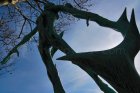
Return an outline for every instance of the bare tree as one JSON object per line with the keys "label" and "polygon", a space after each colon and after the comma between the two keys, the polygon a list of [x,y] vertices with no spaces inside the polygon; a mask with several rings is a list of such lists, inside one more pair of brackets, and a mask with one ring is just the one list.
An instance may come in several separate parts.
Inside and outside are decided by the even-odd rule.
{"label": "bare tree", "polygon": [[[100,76],[106,80],[117,92],[122,93],[140,93],[140,78],[135,68],[134,63],[134,59],[140,49],[140,37],[138,29],[136,25],[134,10],[132,12],[131,18],[129,23],[126,14],[126,8],[120,18],[116,21],[112,21],[101,16],[97,14],[85,11],[92,1],[88,0],[73,0],[73,2],[68,0],[59,0],[59,2],[54,1],[40,0],[31,1],[30,0],[18,4],[13,6],[9,12],[15,15],[20,15],[18,22],[23,23],[22,24],[18,38],[20,38],[14,46],[3,59],[0,65],[7,64],[9,59],[14,52],[18,54],[18,48],[23,45],[27,42],[37,33],[39,34],[38,41],[39,45],[38,48],[43,61],[46,67],[48,76],[53,86],[55,93],[66,93],[62,85],[56,68],[52,61],[53,55],[59,49],[67,55],[63,57],[57,59],[62,60],[70,60],[74,64],[78,66],[90,75],[99,87],[104,93],[115,93],[115,91],[102,81],[99,77]],[[72,18],[85,19],[88,27],[89,21],[93,21],[99,24],[100,26],[115,29],[115,31],[120,32],[124,38],[123,42],[114,48],[108,50],[96,52],[77,53],[62,39],[64,27],[69,25],[72,19],[73,22],[75,20]],[[30,28],[31,28],[31,32],[24,32],[23,29],[27,21]],[[9,32],[4,31],[3,36],[7,34],[8,38],[13,37],[17,37],[12,35],[8,29]],[[26,11],[28,7],[30,12],[24,11],[24,8]],[[0,27],[4,26],[4,24],[1,25]],[[5,17],[9,19],[9,16]],[[3,40],[6,37],[2,37]],[[68,20],[64,20],[64,18],[67,19]],[[19,31],[14,31],[17,32]]]}

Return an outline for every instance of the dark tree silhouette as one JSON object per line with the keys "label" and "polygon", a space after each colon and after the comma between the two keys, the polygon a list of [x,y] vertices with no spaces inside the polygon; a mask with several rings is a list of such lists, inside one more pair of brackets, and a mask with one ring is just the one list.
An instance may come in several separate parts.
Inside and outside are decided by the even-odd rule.
{"label": "dark tree silhouette", "polygon": [[[61,60],[68,60],[72,61],[81,62],[78,64],[81,64],[90,69],[98,74],[111,84],[119,93],[139,93],[140,91],[140,78],[135,68],[134,63],[134,58],[139,51],[140,47],[140,37],[139,32],[136,25],[134,13],[134,9],[132,12],[131,19],[129,23],[126,16],[126,9],[116,24],[120,25],[117,28],[119,32],[121,32],[124,38],[124,40],[117,46],[111,49],[103,51],[95,52],[80,53],[76,53],[71,55],[69,55],[59,58]],[[89,71],[88,73],[90,73]]]}
{"label": "dark tree silhouette", "polygon": [[[43,61],[46,67],[48,76],[50,80],[52,83],[54,90],[55,93],[65,93],[65,91],[62,85],[56,68],[52,60],[53,55],[58,49],[65,53],[67,55],[57,59],[62,60],[68,60],[72,61],[72,63],[78,66],[89,74],[97,84],[104,93],[115,93],[115,91],[102,81],[98,76],[100,76],[106,80],[111,86],[115,88],[117,92],[122,93],[140,93],[140,78],[135,68],[134,63],[134,59],[137,53],[139,52],[140,48],[140,37],[138,29],[136,25],[134,10],[132,12],[130,22],[128,20],[126,14],[126,8],[120,18],[116,21],[111,21],[97,14],[81,10],[81,8],[84,9],[81,5],[83,2],[79,3],[77,1],[79,0],[74,0],[74,1],[77,6],[77,7],[74,6],[69,3],[65,3],[62,5],[57,5],[52,2],[46,1],[38,1],[37,6],[40,12],[40,15],[35,18],[37,18],[35,28],[30,33],[23,37],[23,38],[8,54],[1,62],[2,65],[7,63],[10,57],[13,53],[18,53],[18,48],[30,40],[30,39],[35,33],[39,33],[39,44],[38,48]],[[124,40],[117,46],[111,49],[103,51],[93,52],[77,53],[62,39],[63,33],[59,34],[57,32],[55,28],[55,20],[59,20],[60,12],[66,13],[80,19],[85,19],[87,22],[87,26],[89,25],[88,21],[93,21],[99,24],[100,26],[107,27],[114,29],[118,32],[120,32],[124,38]],[[22,15],[24,19],[29,20],[26,16],[22,14],[22,13],[18,8],[18,12]],[[32,5],[27,1],[28,4],[35,9]],[[38,3],[40,3],[44,8],[41,7]]]}

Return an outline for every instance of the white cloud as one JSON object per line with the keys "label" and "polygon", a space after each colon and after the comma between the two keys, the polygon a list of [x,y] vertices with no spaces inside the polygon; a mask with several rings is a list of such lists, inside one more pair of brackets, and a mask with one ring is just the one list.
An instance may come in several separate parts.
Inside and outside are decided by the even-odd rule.
{"label": "white cloud", "polygon": [[140,52],[139,52],[136,57],[135,60],[135,66],[140,76]]}

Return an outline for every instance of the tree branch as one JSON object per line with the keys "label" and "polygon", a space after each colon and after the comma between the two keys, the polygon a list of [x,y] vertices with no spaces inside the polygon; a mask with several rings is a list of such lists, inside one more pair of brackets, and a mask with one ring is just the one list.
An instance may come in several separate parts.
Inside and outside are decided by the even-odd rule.
{"label": "tree branch", "polygon": [[3,64],[7,63],[8,59],[9,60],[11,55],[15,53],[18,53],[18,48],[24,44],[28,41],[29,41],[32,36],[37,32],[37,28],[34,28],[34,30],[25,36],[24,37],[14,48],[10,51],[7,55],[0,63],[1,64]]}
{"label": "tree branch", "polygon": [[55,93],[65,93],[65,90],[64,90],[59,77],[57,70],[54,64],[53,63],[50,52],[50,48],[51,46],[49,37],[46,35],[50,35],[50,30],[52,30],[53,23],[56,17],[55,15],[50,13],[51,12],[47,12],[46,15],[43,11],[43,14],[39,16],[39,18],[37,20],[37,28],[39,32],[39,46],[38,48],[41,55],[43,61],[46,67],[48,76],[53,86],[54,92]]}
{"label": "tree branch", "polygon": [[[112,21],[101,16],[95,13],[93,13],[77,9],[73,7],[70,7],[66,5],[65,6],[63,5],[53,5],[50,7],[46,9],[51,10],[56,10],[60,12],[65,12],[70,14],[77,18],[84,19],[89,21],[93,21],[100,25],[100,26],[105,27],[111,28],[115,30],[116,31],[120,32],[124,37],[127,29],[128,29],[128,22],[127,18],[123,19],[123,17],[126,17],[126,8],[124,11],[118,21]],[[122,24],[123,22],[123,26]],[[125,28],[126,30],[124,30]]]}

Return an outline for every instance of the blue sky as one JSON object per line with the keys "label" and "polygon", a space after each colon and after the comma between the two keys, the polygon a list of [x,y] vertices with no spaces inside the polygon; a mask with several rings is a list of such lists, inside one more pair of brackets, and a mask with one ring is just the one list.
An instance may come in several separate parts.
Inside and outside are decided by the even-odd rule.
{"label": "blue sky", "polygon": [[[7,74],[0,76],[0,93],[53,93],[53,90],[50,82],[48,79],[46,72],[45,66],[44,66],[40,56],[37,49],[37,43],[36,45],[34,44],[31,49],[31,50],[26,46],[22,47],[21,50],[25,49],[24,50],[20,55],[20,56],[13,60],[16,64],[10,68],[6,68],[9,69],[13,69],[12,74]],[[111,48],[119,44],[123,39],[120,33],[118,33],[109,28],[100,27],[99,25],[91,21],[89,27],[86,26],[86,22],[85,20],[81,20],[71,25],[65,33],[64,38],[69,45],[77,52],[81,52],[94,51],[103,50]],[[54,61],[58,69],[59,74],[63,85],[67,93],[102,93],[98,87],[90,77],[83,71],[78,67],[74,65],[70,62],[60,61],[56,61],[55,58],[57,58],[63,55],[65,55],[59,51],[55,54],[54,59]],[[91,11],[111,20],[116,20],[119,18],[125,7],[127,7],[127,11],[128,19],[130,19],[131,11],[133,7],[135,9],[136,19],[137,25],[140,31],[140,1],[138,0],[93,0],[94,5]],[[140,53],[136,56],[135,60],[135,64],[138,71],[140,74]]]}

